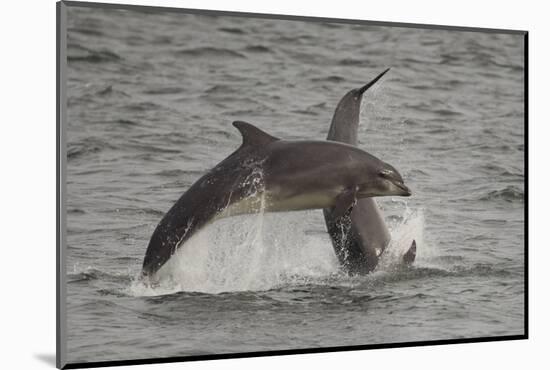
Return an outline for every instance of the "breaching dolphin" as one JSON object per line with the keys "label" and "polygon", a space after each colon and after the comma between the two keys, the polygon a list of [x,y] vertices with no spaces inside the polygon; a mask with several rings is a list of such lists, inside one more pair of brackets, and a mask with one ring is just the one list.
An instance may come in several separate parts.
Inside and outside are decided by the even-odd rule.
{"label": "breaching dolphin", "polygon": [[[323,209],[326,224],[338,260],[345,271],[352,274],[364,274],[373,271],[378,264],[380,256],[390,242],[391,236],[382,214],[374,198],[364,198],[358,200],[357,204],[346,217],[342,217],[332,208]],[[327,140],[343,142],[357,147],[357,136],[361,105],[363,94],[385,74],[390,70],[388,68],[367,84],[360,88],[349,91],[339,102],[334,113],[328,135]],[[404,263],[411,264],[414,260],[416,249],[416,243],[413,244],[403,258]]]}
{"label": "breaching dolphin", "polygon": [[357,200],[366,197],[395,195],[408,197],[411,193],[396,169],[365,151],[347,144],[327,141],[287,141],[276,138],[246,122],[238,121],[232,123],[242,134],[242,145],[234,152],[199,179],[182,195],[161,220],[152,235],[143,261],[142,276],[153,276],[179,248],[200,229],[219,218],[263,211],[269,212],[333,208],[333,217],[337,218],[348,213]]}

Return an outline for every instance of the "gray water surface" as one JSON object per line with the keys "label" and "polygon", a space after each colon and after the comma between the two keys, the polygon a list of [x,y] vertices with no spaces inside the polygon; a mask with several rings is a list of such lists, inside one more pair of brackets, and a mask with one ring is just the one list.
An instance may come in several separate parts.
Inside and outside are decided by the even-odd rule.
{"label": "gray water surface", "polygon": [[[524,56],[523,36],[423,29],[206,16],[68,7],[67,235],[67,280],[68,362],[79,362],[258,351],[524,334]],[[230,122],[243,119],[283,139],[325,139],[336,103],[349,90],[365,84],[386,68],[393,68],[364,98],[359,136],[359,146],[398,168],[414,193],[410,198],[378,198],[394,241],[379,270],[366,277],[350,277],[340,272],[320,211],[244,216],[218,222],[194,237],[168,265],[169,283],[151,289],[136,281],[150,236],[163,215],[190,185],[239,146],[242,138]],[[395,264],[400,252],[414,237],[419,242],[416,264],[408,269]]]}

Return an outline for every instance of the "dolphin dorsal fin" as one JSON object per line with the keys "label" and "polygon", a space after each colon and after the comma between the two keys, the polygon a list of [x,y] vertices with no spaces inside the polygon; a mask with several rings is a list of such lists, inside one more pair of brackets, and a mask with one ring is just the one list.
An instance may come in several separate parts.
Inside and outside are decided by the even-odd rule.
{"label": "dolphin dorsal fin", "polygon": [[234,121],[233,124],[239,131],[241,133],[243,140],[242,146],[261,146],[266,145],[274,141],[280,140],[281,139],[272,136],[263,131],[249,123],[242,121]]}

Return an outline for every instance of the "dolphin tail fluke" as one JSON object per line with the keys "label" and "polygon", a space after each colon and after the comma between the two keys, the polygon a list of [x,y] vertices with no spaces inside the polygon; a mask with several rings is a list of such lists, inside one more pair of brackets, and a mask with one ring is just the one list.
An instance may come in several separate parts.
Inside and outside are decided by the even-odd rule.
{"label": "dolphin tail fluke", "polygon": [[416,255],[416,242],[414,239],[408,251],[403,255],[402,260],[405,265],[410,265],[415,261]]}
{"label": "dolphin tail fluke", "polygon": [[374,79],[362,87],[358,89],[358,93],[361,95],[368,89],[373,85],[385,74],[391,69],[389,68],[386,69],[386,70],[381,73]]}

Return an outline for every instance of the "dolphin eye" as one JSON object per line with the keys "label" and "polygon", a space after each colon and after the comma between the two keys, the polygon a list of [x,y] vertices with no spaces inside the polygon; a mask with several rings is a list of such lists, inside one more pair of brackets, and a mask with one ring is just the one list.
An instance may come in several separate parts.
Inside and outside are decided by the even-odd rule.
{"label": "dolphin eye", "polygon": [[390,176],[394,175],[394,171],[393,171],[389,169],[382,169],[379,173],[379,175],[385,178],[392,177]]}

